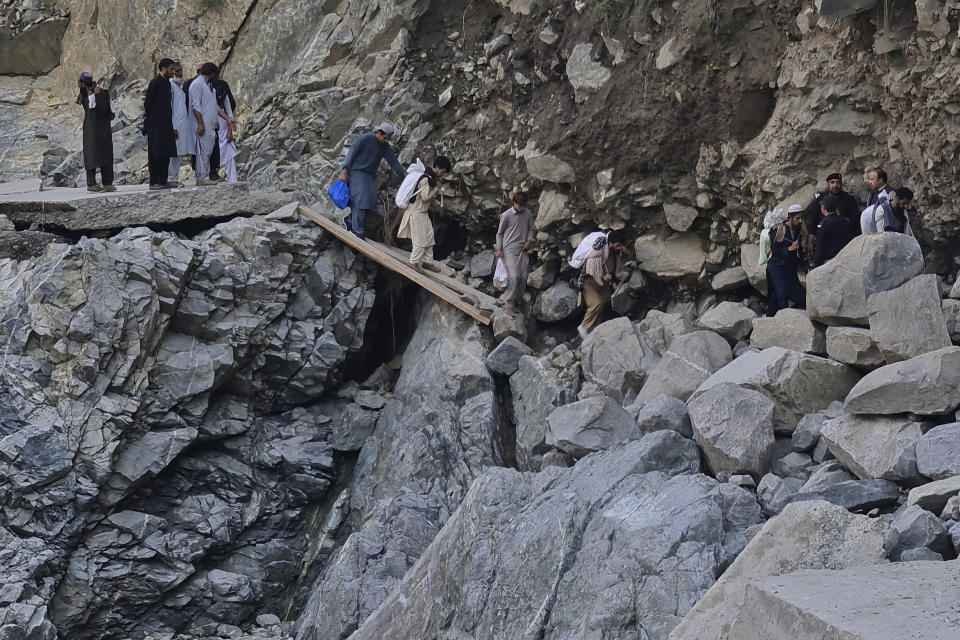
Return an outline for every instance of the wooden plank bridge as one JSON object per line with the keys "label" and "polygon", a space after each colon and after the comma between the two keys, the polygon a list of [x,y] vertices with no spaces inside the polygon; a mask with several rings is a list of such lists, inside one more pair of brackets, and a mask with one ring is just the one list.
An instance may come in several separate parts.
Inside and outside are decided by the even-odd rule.
{"label": "wooden plank bridge", "polygon": [[314,222],[342,242],[383,266],[409,279],[439,298],[452,305],[483,324],[489,325],[492,319],[492,310],[497,303],[496,299],[465,284],[443,273],[419,272],[409,264],[409,253],[373,240],[359,238],[335,221],[301,204],[298,209],[299,213]]}

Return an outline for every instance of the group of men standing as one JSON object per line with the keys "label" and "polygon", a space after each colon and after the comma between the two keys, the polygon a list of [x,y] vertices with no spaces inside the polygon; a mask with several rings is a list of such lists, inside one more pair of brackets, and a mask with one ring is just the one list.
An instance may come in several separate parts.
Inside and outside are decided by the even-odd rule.
{"label": "group of men standing", "polygon": [[[236,102],[228,84],[219,79],[219,68],[213,63],[204,63],[197,68],[197,77],[185,82],[181,63],[165,57],[158,63],[158,74],[149,82],[144,99],[144,119],[142,131],[147,138],[149,189],[154,190],[184,186],[177,179],[184,157],[190,157],[198,186],[210,186],[220,182],[219,168],[224,167],[227,181],[237,182],[234,114]],[[88,71],[79,76],[77,103],[84,109],[83,152],[88,192],[116,191],[113,182],[113,152],[111,122],[114,117],[108,91],[98,86]],[[102,185],[97,185],[96,172],[100,169]]]}
{"label": "group of men standing", "polygon": [[914,197],[913,191],[905,187],[894,189],[887,184],[887,174],[883,169],[877,168],[870,171],[868,181],[871,190],[864,210],[855,197],[843,190],[842,174],[834,173],[827,175],[825,191],[816,195],[813,201],[806,209],[796,204],[790,206],[785,220],[776,220],[779,209],[768,214],[761,237],[761,250],[760,263],[766,265],[769,294],[768,316],[772,316],[792,303],[796,308],[805,308],[806,293],[799,279],[799,272],[820,266],[833,258],[857,235],[872,233],[895,232],[913,235],[907,211]]}
{"label": "group of men standing", "polygon": [[198,67],[196,77],[185,83],[181,63],[165,57],[158,63],[158,73],[151,81],[145,93],[143,134],[147,136],[151,190],[184,186],[176,180],[184,156],[192,156],[197,186],[213,185],[220,181],[219,166],[225,166],[227,181],[237,182],[235,161],[236,149],[233,139],[236,128],[234,116],[235,101],[227,83],[219,79],[219,69],[214,63],[206,62]]}

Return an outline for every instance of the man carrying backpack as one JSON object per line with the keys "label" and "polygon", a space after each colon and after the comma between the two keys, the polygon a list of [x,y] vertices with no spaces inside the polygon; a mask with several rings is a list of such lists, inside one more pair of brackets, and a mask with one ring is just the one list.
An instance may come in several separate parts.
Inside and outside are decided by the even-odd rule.
{"label": "man carrying backpack", "polygon": [[611,286],[619,283],[627,277],[621,255],[623,231],[615,230],[594,240],[593,247],[582,266],[578,283],[581,289],[581,297],[587,308],[584,317],[577,329],[580,336],[585,339],[589,333],[599,322],[611,293]]}
{"label": "man carrying backpack", "polygon": [[433,199],[440,188],[441,178],[452,170],[451,161],[446,157],[441,155],[435,159],[431,168],[427,168],[417,177],[411,198],[405,208],[397,234],[398,238],[409,238],[412,242],[412,250],[410,256],[410,262],[414,269],[422,273],[424,270],[439,273],[440,269],[431,263],[433,247],[435,243],[434,230],[429,215],[429,210]]}
{"label": "man carrying backpack", "polygon": [[507,287],[501,298],[505,305],[506,312],[512,316],[519,312],[518,305],[525,291],[529,264],[528,250],[532,247],[535,236],[534,229],[534,222],[532,214],[526,207],[528,196],[523,192],[518,192],[512,196],[512,206],[502,213],[496,237],[495,256],[504,260],[508,273]]}

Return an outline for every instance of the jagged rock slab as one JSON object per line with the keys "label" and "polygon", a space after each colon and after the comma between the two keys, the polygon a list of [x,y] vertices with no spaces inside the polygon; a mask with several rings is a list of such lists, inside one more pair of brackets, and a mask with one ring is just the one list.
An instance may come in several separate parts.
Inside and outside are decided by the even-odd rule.
{"label": "jagged rock slab", "polygon": [[694,438],[703,451],[711,472],[723,480],[736,473],[748,473],[758,476],[763,475],[768,470],[774,446],[773,417],[774,403],[764,394],[732,383],[721,383],[699,394],[688,403]]}
{"label": "jagged rock slab", "polygon": [[938,514],[943,510],[949,500],[960,493],[960,475],[922,485],[909,490],[906,506],[916,505]]}
{"label": "jagged rock slab", "polygon": [[812,319],[828,325],[854,324],[867,327],[869,317],[868,300],[874,294],[896,288],[923,272],[924,260],[918,243],[914,238],[898,233],[884,233],[857,236],[834,258],[821,267],[811,270],[807,276],[807,311]]}
{"label": "jagged rock slab", "polygon": [[711,287],[714,291],[721,292],[732,291],[751,284],[749,278],[744,268],[739,266],[723,270],[714,277],[711,282]]}
{"label": "jagged rock slab", "polygon": [[142,187],[122,187],[115,193],[89,194],[79,189],[57,189],[37,193],[3,197],[0,201],[0,213],[6,214],[19,228],[35,224],[47,229],[85,232],[151,225],[168,225],[191,220],[213,220],[240,215],[266,215],[290,202],[291,198],[289,194],[253,190],[244,183],[222,183],[214,187],[189,187],[151,192]]}
{"label": "jagged rock slab", "polygon": [[663,238],[655,234],[642,236],[635,241],[635,256],[640,269],[659,279],[672,279],[698,275],[703,268],[707,255],[703,248],[703,240],[696,233],[686,232]]}
{"label": "jagged rock slab", "polygon": [[843,327],[836,326],[826,328],[826,345],[827,355],[832,359],[842,363],[862,369],[873,369],[886,364],[886,360],[872,337],[869,329],[857,327]]}
{"label": "jagged rock slab", "polygon": [[935,480],[944,479],[960,475],[960,423],[955,422],[937,426],[921,436],[916,448],[918,469],[921,474]]}
{"label": "jagged rock slab", "polygon": [[774,416],[776,430],[790,434],[804,415],[825,409],[832,401],[844,399],[859,379],[859,374],[851,368],[824,358],[776,347],[772,347],[761,351],[752,351],[745,353],[715,373],[702,384],[690,399],[720,383],[729,382],[765,393],[777,405]]}
{"label": "jagged rock slab", "polygon": [[826,421],[821,429],[821,439],[825,441],[830,451],[841,463],[863,480],[879,478],[894,481],[916,480],[918,475],[917,468],[916,446],[922,432],[922,425],[902,417],[870,416],[858,416],[846,414],[840,417]]}
{"label": "jagged rock slab", "polygon": [[938,277],[934,273],[919,276],[892,290],[875,294],[868,301],[870,333],[888,363],[898,362],[952,345],[942,311]]}
{"label": "jagged rock slab", "polygon": [[578,293],[565,281],[560,281],[539,294],[533,308],[533,315],[539,320],[546,322],[559,322],[572,316],[577,310]]}
{"label": "jagged rock slab", "polygon": [[484,364],[490,349],[485,332],[475,322],[431,299],[421,314],[391,401],[384,407],[375,430],[359,454],[351,485],[349,508],[358,526],[331,558],[312,589],[311,596],[298,623],[298,637],[318,640],[339,639],[349,635],[399,583],[460,503],[482,468],[504,464],[502,418],[496,395],[496,383]]}
{"label": "jagged rock slab", "polygon": [[[667,475],[689,471],[689,462],[677,463],[671,449],[695,444],[665,430],[606,453],[589,455],[572,468],[539,474],[520,474],[503,468],[490,471],[474,484],[467,499],[402,584],[353,636],[353,640],[444,637],[451,628],[479,640],[532,637],[571,638],[598,636],[633,637],[641,630],[652,640],[664,640],[685,613],[713,583],[722,563],[743,548],[745,530],[761,522],[759,507],[747,491],[698,475]],[[537,562],[529,562],[522,551],[538,548]]]}
{"label": "jagged rock slab", "polygon": [[892,559],[899,560],[905,552],[912,550],[928,549],[937,553],[948,553],[952,551],[947,530],[938,516],[917,505],[909,505],[898,510],[890,524],[890,539],[887,546],[892,546],[890,553]]}
{"label": "jagged rock slab", "polygon": [[553,366],[550,358],[536,358],[532,356],[524,356],[519,359],[518,370],[510,378],[514,417],[516,422],[516,452],[519,469],[530,470],[533,457],[547,452],[546,438],[549,428],[547,417],[557,407],[574,402],[580,389],[580,370],[578,365],[566,370]]}
{"label": "jagged rock slab", "polygon": [[634,404],[626,408],[635,418],[641,433],[645,434],[660,430],[673,430],[688,438],[692,438],[692,429],[688,409],[685,402],[674,397],[666,395],[661,395],[642,405]]}
{"label": "jagged rock slab", "polygon": [[580,458],[591,452],[607,449],[625,441],[640,438],[640,432],[632,415],[608,396],[590,398],[559,407],[551,412],[547,419],[550,428],[546,443],[557,447],[575,458]]}
{"label": "jagged rock slab", "polygon": [[758,315],[745,305],[728,301],[724,301],[709,310],[700,317],[698,324],[701,328],[713,331],[720,334],[733,344],[746,338],[752,330],[754,320]]}
{"label": "jagged rock slab", "polygon": [[616,394],[622,394],[632,387],[637,388],[643,384],[648,374],[659,361],[666,347],[664,341],[663,330],[641,331],[626,317],[608,321],[596,327],[584,341],[581,347],[583,373],[587,381],[592,382]]}
{"label": "jagged rock slab", "polygon": [[768,291],[766,275],[766,266],[759,264],[760,248],[758,244],[741,244],[740,249],[740,255],[741,265],[746,274],[750,284],[762,294],[766,295]]}
{"label": "jagged rock slab", "polygon": [[37,22],[21,32],[14,33],[7,25],[0,26],[0,75],[41,75],[49,72],[60,64],[61,54],[61,40],[70,22],[69,18],[57,18]]}
{"label": "jagged rock slab", "polygon": [[816,500],[824,500],[850,510],[863,511],[879,507],[883,507],[896,503],[901,495],[897,484],[886,480],[875,479],[873,480],[852,480],[837,482],[813,491],[804,491],[803,486],[794,498],[795,501]]}
{"label": "jagged rock slab", "polygon": [[675,338],[660,360],[649,373],[636,401],[640,403],[646,403],[663,394],[685,401],[711,375],[732,361],[732,351],[727,341],[718,334],[710,331],[695,331]]}
{"label": "jagged rock slab", "polygon": [[901,413],[913,413],[921,415],[935,415],[949,413],[960,407],[960,347],[948,347],[910,359],[881,367],[863,377],[850,391],[844,403],[845,411],[856,414],[878,414],[889,415]]}
{"label": "jagged rock slab", "polygon": [[922,638],[926,640],[952,640],[960,626],[960,613],[955,606],[960,594],[960,561],[946,562],[911,562],[859,567],[836,571],[807,571],[759,580],[746,586],[744,602],[730,635],[741,640],[900,640],[907,638]]}
{"label": "jagged rock slab", "polygon": [[524,356],[532,355],[532,350],[513,336],[508,336],[487,357],[486,362],[491,371],[498,374],[508,376],[512,375],[519,368],[519,360]]}
{"label": "jagged rock slab", "polygon": [[680,625],[669,635],[669,640],[737,640],[737,636],[730,636],[730,628],[740,611],[744,598],[744,590],[747,584],[759,578],[787,574],[806,569],[838,569],[887,563],[884,548],[885,525],[882,521],[852,514],[843,508],[819,501],[790,504],[776,517],[768,521],[718,581],[684,618]]}
{"label": "jagged rock slab", "polygon": [[759,349],[777,346],[791,350],[814,354],[823,355],[827,354],[826,339],[823,327],[816,324],[811,321],[805,311],[794,309],[782,309],[773,317],[760,317],[752,319],[752,331],[750,335],[750,344]]}

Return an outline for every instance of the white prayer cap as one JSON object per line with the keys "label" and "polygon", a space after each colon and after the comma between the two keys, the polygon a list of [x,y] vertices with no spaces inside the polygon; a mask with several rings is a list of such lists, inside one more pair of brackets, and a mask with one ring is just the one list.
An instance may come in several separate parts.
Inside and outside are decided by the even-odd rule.
{"label": "white prayer cap", "polygon": [[391,123],[387,122],[383,122],[378,126],[377,130],[381,131],[385,134],[391,135],[392,136],[395,132],[395,128]]}
{"label": "white prayer cap", "polygon": [[788,209],[788,213],[791,214],[801,212],[804,210],[803,206],[799,204],[791,204]]}

